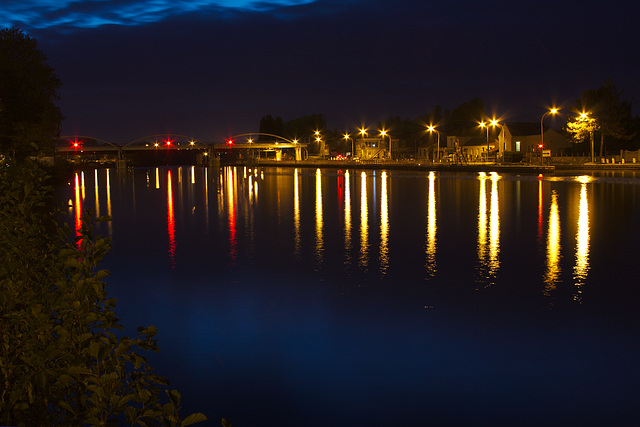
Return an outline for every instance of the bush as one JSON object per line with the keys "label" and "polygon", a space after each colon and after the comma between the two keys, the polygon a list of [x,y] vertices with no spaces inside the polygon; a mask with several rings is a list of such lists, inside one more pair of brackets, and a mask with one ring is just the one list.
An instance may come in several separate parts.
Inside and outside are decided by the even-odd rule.
{"label": "bush", "polygon": [[205,416],[199,413],[180,419],[180,394],[175,390],[167,390],[168,380],[155,374],[141,351],[157,351],[155,327],[138,328],[136,337],[118,336],[116,332],[122,329],[115,311],[116,300],[108,297],[104,281],[109,272],[99,269],[99,264],[110,247],[109,239],[97,238],[93,235],[90,216],[84,216],[82,229],[78,236],[67,226],[58,226],[55,216],[47,207],[51,200],[52,190],[45,172],[38,166],[29,163],[21,166],[1,166],[0,171],[0,328],[0,425],[100,424],[124,424],[137,425],[158,424],[181,426],[206,420]]}

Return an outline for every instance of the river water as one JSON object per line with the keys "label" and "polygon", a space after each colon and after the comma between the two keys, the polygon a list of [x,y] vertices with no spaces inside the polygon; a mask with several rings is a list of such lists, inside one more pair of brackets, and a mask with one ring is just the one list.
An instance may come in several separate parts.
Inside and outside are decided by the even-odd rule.
{"label": "river water", "polygon": [[117,313],[132,336],[139,325],[157,325],[160,353],[148,356],[158,373],[167,377],[183,396],[184,413],[203,411],[216,426],[224,417],[235,426],[416,425],[618,425],[640,420],[639,259],[640,177],[631,172],[569,173],[540,176],[344,169],[216,167],[177,167],[78,171],[57,194],[68,207],[68,220],[77,225],[81,209],[112,217],[112,222],[98,225],[100,234],[112,237],[112,250],[102,265],[112,273],[107,279],[110,295],[118,300]]}

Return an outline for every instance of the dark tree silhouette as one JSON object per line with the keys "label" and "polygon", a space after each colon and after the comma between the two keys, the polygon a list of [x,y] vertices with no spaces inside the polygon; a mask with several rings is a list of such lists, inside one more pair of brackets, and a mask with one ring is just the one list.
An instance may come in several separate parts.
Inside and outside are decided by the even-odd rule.
{"label": "dark tree silhouette", "polygon": [[55,140],[59,133],[62,116],[55,102],[59,99],[58,90],[62,84],[54,71],[46,62],[48,57],[38,48],[36,40],[17,28],[0,30],[0,152],[6,156],[21,159],[28,155],[51,151]]}

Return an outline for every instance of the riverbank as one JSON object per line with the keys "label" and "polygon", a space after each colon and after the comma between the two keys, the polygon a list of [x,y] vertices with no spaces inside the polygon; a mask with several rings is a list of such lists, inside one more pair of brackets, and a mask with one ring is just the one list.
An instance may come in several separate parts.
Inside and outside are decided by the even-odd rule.
{"label": "riverbank", "polygon": [[358,162],[347,160],[317,160],[295,161],[277,161],[261,160],[247,165],[258,166],[284,167],[329,168],[384,169],[395,170],[443,171],[452,172],[494,172],[530,174],[551,173],[558,171],[574,170],[579,171],[609,170],[630,171],[640,171],[640,163],[607,163],[603,164],[589,163],[574,164],[562,163],[546,165],[526,164],[506,164],[484,163],[455,164],[451,163],[422,163],[418,162],[386,161]]}

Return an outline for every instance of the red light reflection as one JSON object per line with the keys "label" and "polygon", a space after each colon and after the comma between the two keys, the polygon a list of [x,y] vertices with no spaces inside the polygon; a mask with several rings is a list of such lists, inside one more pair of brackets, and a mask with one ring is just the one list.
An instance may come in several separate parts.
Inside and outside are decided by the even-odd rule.
{"label": "red light reflection", "polygon": [[[80,185],[79,175],[76,171],[75,176],[75,184],[74,188],[75,192],[75,202],[74,206],[75,214],[75,224],[76,236],[79,237],[81,236],[82,220],[81,216],[82,208],[81,190]],[[78,248],[82,247],[81,246],[82,239],[79,239],[77,243]]]}
{"label": "red light reflection", "polygon": [[538,233],[537,235],[539,243],[542,243],[543,237],[543,178],[541,174],[538,177]]}
{"label": "red light reflection", "polygon": [[175,267],[175,253],[176,249],[175,238],[175,221],[173,200],[172,179],[170,170],[167,173],[167,222],[169,242],[169,253],[172,267]]}
{"label": "red light reflection", "polygon": [[229,230],[230,234],[229,238],[230,242],[230,256],[232,260],[235,260],[237,253],[236,226],[236,210],[234,185],[236,177],[234,173],[236,169],[229,168],[227,174],[227,188],[228,214]]}

